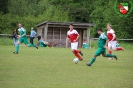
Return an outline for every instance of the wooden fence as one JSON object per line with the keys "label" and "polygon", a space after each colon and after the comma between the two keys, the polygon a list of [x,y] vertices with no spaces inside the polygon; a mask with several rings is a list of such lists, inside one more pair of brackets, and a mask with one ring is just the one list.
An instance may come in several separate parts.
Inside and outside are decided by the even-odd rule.
{"label": "wooden fence", "polygon": [[[0,34],[0,38],[7,37],[8,38],[12,38],[12,34]],[[92,41],[97,40],[99,39],[97,38],[91,38],[89,39],[90,43],[89,41],[89,46],[91,49],[91,45]],[[128,41],[133,42],[133,39],[116,39],[119,41]],[[29,37],[30,37],[30,35],[26,35]]]}

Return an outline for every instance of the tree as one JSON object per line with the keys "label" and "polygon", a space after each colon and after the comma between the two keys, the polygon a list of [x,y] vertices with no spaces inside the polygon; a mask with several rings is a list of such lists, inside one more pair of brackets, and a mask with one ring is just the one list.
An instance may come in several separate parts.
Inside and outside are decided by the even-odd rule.
{"label": "tree", "polygon": [[44,10],[46,10],[46,7],[48,3],[48,0],[19,0],[13,1],[15,0],[9,0],[8,5],[8,9],[10,14],[17,15],[22,17],[25,16],[32,15],[36,16],[43,13]]}
{"label": "tree", "polygon": [[4,13],[4,14],[8,13],[8,7],[7,9],[8,1],[9,0],[0,0],[0,12]]}
{"label": "tree", "polygon": [[[87,0],[89,1],[84,0],[80,1],[82,0],[0,0],[0,7],[1,5],[0,12],[0,33],[12,33],[13,28],[17,28],[17,23],[21,22],[28,31],[29,33],[31,25],[32,26],[35,27],[36,25],[37,24],[44,21],[54,21],[71,22],[69,21],[78,22],[93,23],[96,25],[92,28],[91,29],[91,36],[94,37],[98,37],[96,30],[98,28],[102,28],[106,33],[107,29],[106,27],[107,23],[113,24],[112,25],[112,26],[116,33],[118,39],[119,38],[133,38],[133,34],[132,36],[133,30],[133,12],[127,17],[122,18],[117,14],[116,13],[114,9],[114,5],[116,1],[117,0]],[[123,2],[130,1],[128,0],[119,0],[117,1]]]}
{"label": "tree", "polygon": [[87,0],[81,0],[83,1],[79,0],[50,0],[50,4],[58,6],[60,5],[60,6],[64,11],[68,10],[69,12],[69,17],[71,21],[80,22],[89,22],[90,8],[88,7],[92,7],[90,5],[92,4],[90,3],[94,1],[92,0],[88,2],[85,1]]}

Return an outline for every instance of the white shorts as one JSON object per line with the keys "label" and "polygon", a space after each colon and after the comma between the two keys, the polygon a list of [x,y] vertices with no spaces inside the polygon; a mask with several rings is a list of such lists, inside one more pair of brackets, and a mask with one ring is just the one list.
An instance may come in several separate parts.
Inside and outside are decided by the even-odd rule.
{"label": "white shorts", "polygon": [[74,42],[72,43],[71,44],[71,49],[74,50],[72,49],[77,50],[78,44],[78,42]]}
{"label": "white shorts", "polygon": [[111,47],[114,51],[116,48],[117,41],[109,41],[108,43],[108,47]]}

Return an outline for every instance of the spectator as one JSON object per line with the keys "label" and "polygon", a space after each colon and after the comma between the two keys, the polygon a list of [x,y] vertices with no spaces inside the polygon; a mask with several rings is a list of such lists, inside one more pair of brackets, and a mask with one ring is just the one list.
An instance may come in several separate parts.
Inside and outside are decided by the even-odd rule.
{"label": "spectator", "polygon": [[33,41],[35,36],[36,36],[36,32],[34,31],[33,27],[31,27],[30,40],[31,45],[34,45]]}
{"label": "spectator", "polygon": [[84,40],[83,43],[83,48],[88,48],[88,45],[86,40]]}
{"label": "spectator", "polygon": [[13,31],[13,37],[14,45],[15,47],[18,39],[17,38],[18,33],[16,29]]}

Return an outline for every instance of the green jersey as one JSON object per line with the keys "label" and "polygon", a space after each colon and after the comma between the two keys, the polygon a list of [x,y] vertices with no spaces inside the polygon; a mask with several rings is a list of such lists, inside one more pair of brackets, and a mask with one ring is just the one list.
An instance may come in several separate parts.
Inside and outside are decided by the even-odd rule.
{"label": "green jersey", "polygon": [[[23,27],[18,29],[20,36],[23,36],[21,35],[26,34],[26,31]],[[25,38],[26,36],[26,35],[22,37],[20,38]]]}
{"label": "green jersey", "polygon": [[107,35],[106,37],[105,33],[103,33],[99,36],[98,43],[98,47],[100,48],[104,48],[105,45],[107,40],[108,40]]}
{"label": "green jersey", "polygon": [[44,40],[40,40],[40,45],[43,45],[45,41]]}
{"label": "green jersey", "polygon": [[43,47],[47,47],[47,43],[46,45],[44,40],[40,40],[40,46]]}

